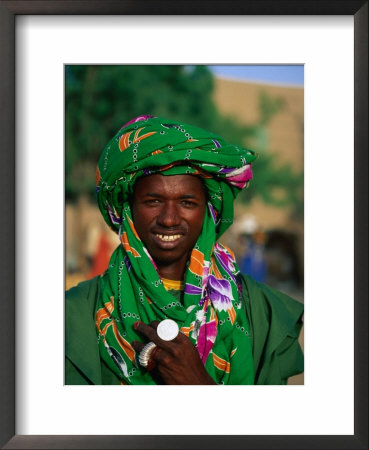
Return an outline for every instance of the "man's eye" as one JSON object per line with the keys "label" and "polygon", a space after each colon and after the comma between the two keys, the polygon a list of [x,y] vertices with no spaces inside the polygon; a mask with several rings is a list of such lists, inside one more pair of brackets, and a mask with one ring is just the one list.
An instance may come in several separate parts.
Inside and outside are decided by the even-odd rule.
{"label": "man's eye", "polygon": [[192,201],[185,200],[181,202],[183,206],[188,207],[195,207],[196,205],[196,203]]}
{"label": "man's eye", "polygon": [[150,199],[145,202],[145,203],[149,205],[155,205],[160,203],[158,199]]}

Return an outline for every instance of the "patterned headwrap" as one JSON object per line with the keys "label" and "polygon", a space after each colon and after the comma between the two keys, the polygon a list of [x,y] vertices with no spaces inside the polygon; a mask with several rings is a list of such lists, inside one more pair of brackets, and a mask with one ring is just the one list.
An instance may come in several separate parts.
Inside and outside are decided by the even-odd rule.
{"label": "patterned headwrap", "polygon": [[[96,178],[98,203],[103,217],[110,227],[119,234],[121,244],[112,255],[108,269],[102,276],[100,282],[100,296],[96,313],[96,322],[100,353],[105,362],[120,378],[123,384],[156,384],[151,376],[138,362],[138,356],[131,345],[132,340],[142,341],[142,337],[133,328],[134,321],[140,320],[146,323],[167,318],[174,319],[196,347],[207,371],[218,384],[253,384],[253,366],[248,325],[235,276],[239,273],[232,251],[216,242],[218,238],[233,222],[233,200],[252,178],[251,163],[257,158],[253,152],[227,143],[218,136],[196,127],[165,119],[149,116],[140,116],[124,125],[105,148],[98,163]],[[135,182],[141,177],[157,173],[168,175],[190,174],[201,176],[208,191],[208,206],[205,216],[202,231],[192,251],[184,279],[184,294],[181,300],[165,289],[154,262],[135,229],[130,204]]]}

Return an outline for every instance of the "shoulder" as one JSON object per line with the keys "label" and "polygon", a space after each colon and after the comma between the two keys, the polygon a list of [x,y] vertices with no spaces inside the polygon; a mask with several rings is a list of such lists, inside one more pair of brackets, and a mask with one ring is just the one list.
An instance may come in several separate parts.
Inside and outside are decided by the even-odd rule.
{"label": "shoulder", "polygon": [[250,276],[241,274],[239,278],[242,288],[242,296],[250,328],[257,384],[285,384],[287,378],[303,371],[303,355],[298,342],[298,338],[302,325],[302,319],[304,308],[302,303],[271,287],[256,281]]}
{"label": "shoulder", "polygon": [[256,281],[248,275],[240,274],[240,278],[242,285],[243,298],[250,308],[256,311],[263,312],[270,316],[271,313],[280,316],[286,324],[293,325],[298,318],[300,318],[304,310],[304,304],[294,299],[288,295],[269,286],[263,283]]}
{"label": "shoulder", "polygon": [[97,343],[95,324],[95,308],[99,293],[99,276],[85,281],[66,291],[65,300],[65,354],[66,358],[65,375],[65,380],[66,384],[86,384],[85,383],[101,384],[101,372],[100,361]]}
{"label": "shoulder", "polygon": [[91,279],[80,283],[76,286],[66,291],[65,298],[65,329],[67,342],[69,341],[69,337],[73,336],[73,340],[76,339],[76,336],[85,332],[85,329],[94,329],[96,303],[99,295],[99,277],[95,277]]}
{"label": "shoulder", "polygon": [[66,314],[70,310],[74,311],[80,309],[85,310],[89,310],[94,313],[95,303],[98,296],[99,286],[99,281],[100,275],[89,280],[84,281],[66,291],[65,296]]}
{"label": "shoulder", "polygon": [[75,286],[66,291],[66,299],[75,300],[73,299],[79,298],[82,296],[88,296],[91,289],[96,289],[97,287],[100,276],[97,276],[93,278],[82,282],[81,282]]}

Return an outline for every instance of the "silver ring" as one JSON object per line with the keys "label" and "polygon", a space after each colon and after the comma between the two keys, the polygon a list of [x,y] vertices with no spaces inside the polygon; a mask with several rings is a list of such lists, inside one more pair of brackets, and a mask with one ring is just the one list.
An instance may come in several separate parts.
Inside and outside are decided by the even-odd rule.
{"label": "silver ring", "polygon": [[156,346],[156,344],[152,342],[149,342],[144,346],[139,355],[139,362],[141,366],[146,367],[150,358],[152,352]]}
{"label": "silver ring", "polygon": [[170,341],[174,339],[178,336],[179,331],[179,327],[177,323],[173,320],[169,319],[165,319],[158,324],[157,330],[156,330],[159,337],[160,338],[165,341]]}

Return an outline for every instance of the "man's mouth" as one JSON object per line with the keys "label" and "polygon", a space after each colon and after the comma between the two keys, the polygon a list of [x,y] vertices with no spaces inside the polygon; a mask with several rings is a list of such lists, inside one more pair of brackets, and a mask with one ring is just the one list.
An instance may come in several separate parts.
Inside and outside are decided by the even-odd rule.
{"label": "man's mouth", "polygon": [[182,234],[169,235],[163,234],[155,234],[156,237],[160,240],[164,242],[172,242],[177,240],[181,238],[182,236]]}

